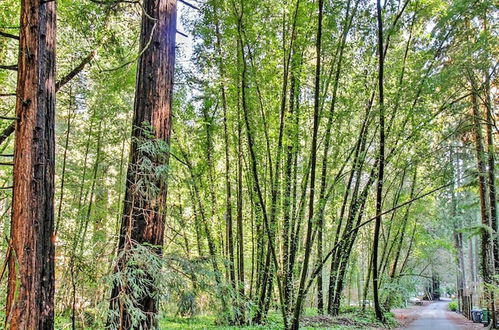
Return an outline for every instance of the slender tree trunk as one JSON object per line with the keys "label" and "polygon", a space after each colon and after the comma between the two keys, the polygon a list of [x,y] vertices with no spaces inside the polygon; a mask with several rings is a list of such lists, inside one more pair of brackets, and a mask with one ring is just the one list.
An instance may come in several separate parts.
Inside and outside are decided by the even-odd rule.
{"label": "slender tree trunk", "polygon": [[[245,283],[238,283],[239,278],[236,279],[235,270],[234,247],[232,205],[232,187],[230,179],[230,158],[229,153],[230,147],[229,143],[227,111],[227,101],[225,87],[223,82],[225,77],[225,72],[223,64],[223,60],[221,44],[221,37],[218,17],[216,16],[215,21],[216,37],[216,41],[218,56],[220,76],[221,76],[220,90],[222,101],[224,134],[225,156],[225,173],[226,195],[226,237],[229,266],[229,274],[231,283],[234,289],[240,288]],[[242,294],[244,294],[244,290],[243,288]]]}
{"label": "slender tree trunk", "polygon": [[314,220],[315,187],[317,154],[317,138],[320,118],[319,117],[320,98],[319,100],[320,90],[321,62],[321,50],[322,28],[323,12],[324,0],[318,0],[318,19],[316,41],[316,61],[315,80],[314,103],[312,142],[310,155],[311,159],[310,184],[307,228],[305,242],[304,258],[301,273],[299,288],[292,321],[291,330],[298,330],[300,321],[299,319],[305,298],[305,286],[308,273],[308,266],[312,248],[312,235]]}
{"label": "slender tree trunk", "polygon": [[[326,197],[326,183],[328,162],[329,148],[331,137],[332,124],[336,106],[338,89],[341,73],[341,67],[343,59],[343,55],[346,42],[346,38],[355,12],[349,17],[351,0],[347,0],[347,4],[346,15],[340,42],[336,51],[338,55],[337,65],[333,62],[332,68],[336,67],[335,77],[333,85],[332,98],[330,110],[327,116],[327,122],[325,138],[325,144],[323,154],[319,195],[319,208],[317,218],[317,263],[322,262],[323,256],[323,232],[324,210],[327,202]],[[324,314],[323,283],[322,270],[317,276],[317,306],[319,314]]]}
{"label": "slender tree trunk", "polygon": [[[353,162],[353,167],[348,180],[344,195],[337,228],[333,242],[334,247],[340,239],[340,236],[343,220],[345,216],[346,206],[349,199],[350,192],[353,191],[350,201],[350,207],[349,214],[347,218],[347,223],[343,232],[343,238],[349,237],[344,235],[351,229],[358,206],[358,195],[363,164],[365,160],[364,152],[367,138],[370,107],[369,105],[366,112],[357,141],[353,150],[354,157]],[[337,289],[338,278],[341,262],[346,251],[342,247],[335,250],[331,260],[331,264],[329,282],[328,305],[328,314],[335,316],[339,311],[339,305],[335,305],[335,301],[339,301],[335,295],[341,294]],[[355,178],[355,183],[354,190],[350,188]],[[373,175],[374,167],[371,172],[370,179]],[[341,245],[346,244],[342,241]]]}
{"label": "slender tree trunk", "polygon": [[294,214],[296,207],[297,185],[297,161],[299,145],[299,112],[299,81],[298,77],[301,69],[302,54],[297,63],[298,59],[292,59],[291,78],[289,113],[293,120],[292,125],[288,125],[288,136],[287,143],[284,185],[283,212],[283,272],[284,302],[288,316],[292,311],[292,303],[293,299],[294,257],[298,241],[292,239],[294,236]]}
{"label": "slender tree trunk", "polygon": [[471,294],[472,294],[475,301],[476,301],[476,284],[477,280],[476,275],[476,261],[475,245],[476,247],[475,239],[473,236],[469,241],[469,266],[470,270],[471,290]]}
{"label": "slender tree trunk", "polygon": [[[169,143],[171,128],[173,82],[175,57],[176,15],[176,0],[143,0],[144,13],[142,19],[140,42],[141,51],[138,66],[130,158],[130,163],[128,169],[126,190],[118,253],[126,256],[118,261],[115,271],[120,272],[127,266],[126,253],[137,244],[150,244],[153,248],[154,253],[161,254],[163,244],[166,198],[166,181],[164,176],[155,174],[156,170],[168,164],[168,152],[163,151],[149,152],[141,150],[139,144],[143,141],[152,140],[158,143]],[[115,282],[111,296],[110,309],[119,315],[118,319],[110,318],[109,322],[121,329],[136,327],[151,329],[156,326],[156,315],[158,311],[158,299],[155,294],[156,288],[152,287],[134,302],[135,306],[148,316],[133,326],[131,311],[121,300],[120,294],[134,290],[125,283]],[[146,157],[152,162],[154,170],[145,172],[141,165]],[[150,192],[145,186],[139,183],[144,180],[155,188]],[[152,278],[153,274],[146,274],[145,277]]]}
{"label": "slender tree trunk", "polygon": [[417,224],[417,222],[414,222],[413,230],[412,230],[408,248],[407,249],[404,260],[401,266],[399,273],[402,274],[404,271],[407,265],[409,258],[410,254],[411,255],[414,242],[416,234]]}
{"label": "slender tree trunk", "polygon": [[[238,279],[240,286],[240,291],[242,297],[245,293],[244,282],[245,284],[244,263],[244,239],[243,216],[243,161],[242,157],[243,155],[242,144],[242,127],[240,115],[240,109],[239,94],[238,97],[238,104],[237,127],[237,198],[236,202],[237,210],[237,248],[238,270]],[[252,244],[252,256],[254,256],[254,244]],[[253,217],[253,212],[251,212],[251,217]],[[253,269],[253,261],[252,263],[252,271]],[[253,271],[252,273],[252,279],[253,277]],[[253,225],[251,227],[253,230]],[[239,53],[239,46],[238,51]]]}
{"label": "slender tree trunk", "polygon": [[205,258],[204,254],[202,240],[202,230],[201,226],[202,220],[197,207],[197,201],[193,187],[190,187],[189,192],[189,194],[191,201],[193,209],[194,219],[194,224],[196,236],[196,244],[198,252],[198,256],[202,258]]}
{"label": "slender tree trunk", "polygon": [[459,170],[459,153],[455,157],[453,147],[451,145],[450,160],[450,165],[452,169],[453,180],[457,183],[451,187],[451,214],[454,226],[454,233],[453,233],[456,252],[456,259],[458,268],[457,277],[457,284],[459,311],[462,312],[464,303],[464,290],[466,286],[466,271],[464,263],[464,257],[462,233],[458,230],[462,229],[462,225],[457,217],[457,207],[458,199],[457,201],[456,191],[458,187],[460,175]]}
{"label": "slender tree trunk", "polygon": [[352,231],[352,229],[356,227],[361,223],[364,213],[365,206],[370,188],[374,183],[376,176],[376,162],[370,173],[368,181],[360,194],[358,194],[360,178],[361,166],[357,170],[359,174],[356,178],[356,186],[355,186],[348,217],[347,222],[345,226],[338,250],[342,251],[335,257],[339,259],[335,264],[335,276],[331,276],[334,281],[330,281],[330,287],[332,291],[329,295],[328,311],[331,315],[335,316],[339,314],[342,293],[344,285],[344,279],[353,245],[357,236],[358,230]]}
{"label": "slender tree trunk", "polygon": [[[293,155],[293,151],[294,147],[292,141],[292,134],[291,129],[289,126],[287,130],[288,143],[286,150],[286,159],[284,175],[283,209],[282,246],[283,283],[284,293],[284,302],[286,311],[289,315],[290,309],[290,300],[292,288],[292,274],[289,270],[289,254],[290,250],[289,247],[291,202],[291,195]],[[290,101],[288,113],[291,118],[293,116],[294,104],[295,76],[293,71],[294,67],[292,65],[291,72]],[[293,129],[297,129],[294,126]]]}
{"label": "slender tree trunk", "polygon": [[[128,139],[124,136],[121,138],[123,139],[121,148],[119,168],[117,178],[117,186],[118,196],[116,208],[116,221],[114,225],[114,237],[119,237],[120,224],[122,208],[121,198],[122,198],[125,179],[123,173],[124,172],[126,143]],[[111,256],[114,256],[116,252],[118,242],[114,242],[112,251]],[[112,271],[112,258],[109,266],[109,270]]]}
{"label": "slender tree trunk", "polygon": [[[397,269],[402,250],[402,246],[406,235],[406,230],[409,218],[410,210],[410,205],[408,205],[405,213],[403,217],[401,231],[398,237],[398,244],[396,249],[395,256],[389,275],[392,279],[396,277]],[[417,174],[417,166],[415,166],[413,175],[411,188],[409,198],[412,199],[414,198],[416,184]]]}
{"label": "slender tree trunk", "polygon": [[94,203],[94,199],[98,177],[100,162],[101,162],[102,144],[102,136],[103,132],[102,127],[102,120],[100,120],[98,129],[97,138],[97,142],[95,160],[92,173],[92,182],[90,190],[90,195],[88,199],[88,205],[86,214],[82,225],[82,229],[81,236],[79,235],[77,240],[80,245],[80,249],[79,254],[81,255],[85,246],[88,227],[93,208]]}
{"label": "slender tree trunk", "polygon": [[[396,232],[392,240],[391,238],[393,229],[394,229],[395,215],[397,214],[397,210],[391,213],[390,220],[388,220],[388,228],[384,242],[383,251],[380,263],[379,272],[382,274],[384,274],[391,258],[393,249],[396,243],[400,229]],[[407,168],[404,168],[402,174],[400,178],[400,183],[394,197],[392,201],[392,207],[396,207],[399,203],[400,198],[403,190],[406,179]]]}
{"label": "slender tree trunk", "polygon": [[15,131],[15,140],[12,214],[10,240],[11,249],[8,258],[8,293],[6,303],[6,323],[10,329],[54,329],[54,291],[55,287],[54,260],[55,248],[54,225],[54,202],[55,140],[54,136],[55,110],[55,58],[56,26],[56,2],[42,2],[35,0],[21,0],[21,7],[16,114],[19,119]]}
{"label": "slender tree trunk", "polygon": [[374,230],[373,245],[372,273],[373,281],[373,293],[374,307],[377,319],[384,322],[384,317],[379,298],[378,252],[378,248],[380,231],[382,223],[382,215],[381,217],[383,201],[382,201],[385,158],[385,125],[383,80],[384,62],[383,39],[383,26],[381,5],[379,0],[377,0],[378,43],[379,68],[378,70],[379,104],[379,121],[380,131],[378,171],[376,206],[376,217]]}
{"label": "slender tree trunk", "polygon": [[[253,184],[253,188],[257,196],[259,210],[262,212],[263,224],[263,232],[266,234],[268,249],[266,257],[266,269],[270,272],[278,271],[278,263],[273,234],[272,225],[269,220],[266,205],[259,178],[257,166],[257,160],[254,148],[254,140],[249,119],[249,109],[247,95],[247,77],[248,71],[243,39],[244,31],[243,20],[244,10],[243,1],[241,4],[240,13],[234,8],[237,15],[238,46],[240,47],[240,52],[242,68],[240,85],[241,93],[241,103],[246,130],[247,140],[250,157],[250,166],[252,174]],[[282,285],[278,278],[277,282],[282,316],[285,324],[287,323],[287,316],[284,309]],[[259,308],[255,317],[257,323],[261,322],[264,315],[263,311]],[[261,283],[262,287],[266,287],[267,282],[274,274],[265,274]],[[263,306],[261,298],[266,296],[263,292],[260,296],[260,307]],[[269,283],[268,296],[269,300],[272,292]]]}
{"label": "slender tree trunk", "polygon": [[57,235],[60,223],[62,211],[62,206],[64,197],[65,179],[67,161],[67,157],[69,142],[69,138],[71,131],[71,122],[73,109],[72,98],[73,98],[72,93],[72,89],[70,86],[69,93],[69,100],[67,116],[68,116],[67,121],[67,128],[65,136],[64,149],[62,164],[61,181],[60,188],[59,203],[57,211],[57,217],[55,229],[55,234]]}
{"label": "slender tree trunk", "polygon": [[[491,226],[493,230],[497,232],[499,228],[498,226],[496,194],[495,173],[495,158],[494,137],[492,129],[494,122],[494,116],[491,97],[490,75],[486,72],[485,77],[485,101],[486,123],[487,153],[488,172],[487,170],[488,178],[488,187],[490,208]],[[496,271],[499,271],[499,238],[496,237],[493,241],[494,267]]]}

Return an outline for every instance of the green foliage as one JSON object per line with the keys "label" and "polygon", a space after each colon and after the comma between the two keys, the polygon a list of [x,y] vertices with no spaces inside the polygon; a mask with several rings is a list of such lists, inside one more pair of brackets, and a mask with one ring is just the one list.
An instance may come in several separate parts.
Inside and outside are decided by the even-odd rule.
{"label": "green foliage", "polygon": [[361,328],[366,327],[370,327],[391,328],[396,326],[397,324],[393,314],[390,312],[385,312],[384,315],[386,321],[384,324],[380,322],[376,318],[373,308],[367,308],[364,310],[359,307],[355,307],[349,306],[341,308],[341,313],[340,318],[349,318],[357,324],[354,326]]}
{"label": "green foliage", "polygon": [[260,329],[263,330],[279,330],[283,328],[282,323],[276,323],[271,321],[264,325],[246,326],[242,327],[232,326],[228,326],[216,325],[215,317],[205,316],[199,316],[201,317],[189,318],[167,317],[161,320],[160,324],[160,328],[165,329],[206,329],[229,330],[241,329],[256,330]]}
{"label": "green foliage", "polygon": [[380,299],[385,302],[384,305],[385,310],[390,310],[393,308],[401,307],[405,307],[406,300],[410,297],[410,293],[412,288],[406,282],[402,281],[397,281],[389,280],[384,283],[381,289],[380,288],[381,294]]}
{"label": "green foliage", "polygon": [[[162,273],[164,266],[164,260],[158,253],[158,247],[154,247],[146,244],[133,244],[131,248],[124,249],[117,254],[117,265],[114,272],[109,275],[108,281],[114,286],[126,289],[119,292],[117,299],[118,306],[122,306],[129,312],[131,319],[132,327],[137,327],[141,321],[151,317],[143,312],[138,302],[145,297],[150,296],[159,299],[164,291],[164,285]],[[110,309],[107,318],[112,327],[119,321],[119,309],[114,310]]]}
{"label": "green foliage", "polygon": [[164,309],[173,311],[175,315],[179,315],[183,317],[193,317],[199,313],[199,300],[203,298],[208,294],[213,294],[212,290],[213,274],[209,269],[209,265],[207,260],[202,258],[196,258],[191,260],[175,255],[168,255],[164,257],[166,262],[165,267],[162,272],[162,279],[165,290],[165,294]]}
{"label": "green foliage", "polygon": [[133,143],[137,144],[138,158],[134,166],[134,170],[136,189],[144,198],[151,199],[155,199],[159,194],[163,193],[166,185],[169,173],[169,167],[168,163],[169,153],[169,144],[163,139],[156,138],[154,130],[149,123],[143,123],[141,127],[136,129],[140,130],[140,137],[134,139]]}
{"label": "green foliage", "polygon": [[458,310],[458,301],[456,300],[454,300],[449,303],[448,308],[450,311],[454,311],[454,312]]}

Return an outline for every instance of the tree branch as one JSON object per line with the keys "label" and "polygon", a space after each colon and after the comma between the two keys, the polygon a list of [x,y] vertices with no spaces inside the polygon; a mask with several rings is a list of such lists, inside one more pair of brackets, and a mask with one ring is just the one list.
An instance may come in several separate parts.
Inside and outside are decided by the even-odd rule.
{"label": "tree branch", "polygon": [[4,129],[4,130],[0,135],[0,146],[15,130],[15,121],[13,121],[8,127]]}
{"label": "tree branch", "polygon": [[21,39],[19,37],[19,36],[8,33],[1,31],[0,32],[0,36],[6,37],[7,38],[11,38],[17,40]]}
{"label": "tree branch", "polygon": [[[93,50],[88,56],[83,59],[81,63],[60,80],[56,84],[56,92],[81,72],[84,68],[95,56],[97,50]],[[0,146],[15,130],[15,121],[17,118],[4,117],[0,117],[0,119],[13,119],[14,121],[6,128],[4,130],[0,135]],[[0,96],[16,96],[15,92],[10,94],[0,94]]]}
{"label": "tree branch", "polygon": [[196,10],[200,10],[200,8],[188,2],[183,0],[180,0],[178,1],[186,5],[187,6],[192,8]]}
{"label": "tree branch", "polygon": [[2,69],[16,71],[18,70],[18,66],[16,65],[0,65],[0,69]]}
{"label": "tree branch", "polygon": [[90,61],[94,58],[96,54],[96,50],[93,50],[93,51],[83,59],[81,63],[66,75],[59,81],[56,84],[56,91],[57,91],[66,84],[72,79],[79,74]]}

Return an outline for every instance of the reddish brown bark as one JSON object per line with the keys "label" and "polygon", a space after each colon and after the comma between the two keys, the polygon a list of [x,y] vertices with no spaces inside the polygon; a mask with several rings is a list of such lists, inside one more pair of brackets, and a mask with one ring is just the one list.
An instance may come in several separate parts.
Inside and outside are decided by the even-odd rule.
{"label": "reddish brown bark", "polygon": [[[171,131],[171,111],[175,54],[176,14],[176,0],[143,0],[143,8],[145,13],[142,18],[140,41],[141,54],[139,58],[136,86],[130,162],[128,168],[124,212],[120,231],[119,250],[121,254],[139,244],[148,244],[154,246],[154,252],[161,255],[164,231],[164,211],[166,200],[166,181],[164,177],[156,175],[158,167],[168,165],[168,151],[150,152],[140,148],[140,144],[149,139],[162,143],[161,141],[168,143]],[[155,288],[151,286],[146,294],[136,301],[137,306],[147,317],[137,325],[133,325],[127,306],[120,301],[120,293],[130,293],[132,289],[126,285],[115,283],[111,297],[110,309],[118,311],[119,319],[109,321],[121,329],[139,328],[150,329],[155,327],[158,302],[154,294]],[[124,271],[127,256],[118,260],[116,271]],[[153,169],[145,170],[141,165],[145,158],[151,159]]]}
{"label": "reddish brown bark", "polygon": [[53,329],[54,315],[54,210],[53,206],[55,142],[54,138],[55,82],[56,2],[43,2],[36,0],[22,0],[21,5],[20,32],[20,50],[18,62],[18,71],[16,115],[19,119],[15,129],[15,148],[13,178],[14,183],[10,240],[8,292],[6,307],[6,324],[11,329]]}

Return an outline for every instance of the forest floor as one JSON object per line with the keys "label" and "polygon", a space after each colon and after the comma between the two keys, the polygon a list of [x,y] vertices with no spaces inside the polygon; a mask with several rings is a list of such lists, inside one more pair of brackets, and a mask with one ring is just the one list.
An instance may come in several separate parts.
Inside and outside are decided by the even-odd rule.
{"label": "forest floor", "polygon": [[[459,313],[448,311],[448,302],[443,301],[439,302],[429,302],[425,301],[422,306],[411,306],[407,308],[392,310],[392,313],[387,314],[390,323],[384,327],[376,322],[374,315],[370,310],[363,312],[358,308],[354,307],[345,309],[338,317],[334,317],[317,315],[310,311],[307,311],[307,315],[302,318],[300,329],[327,330],[333,330],[369,329],[373,330],[392,329],[399,330],[406,329],[413,330],[426,329],[449,330],[458,330],[465,329],[474,330],[483,329],[483,325],[471,322]],[[278,314],[274,313],[270,313],[267,324],[263,325],[238,327],[234,326],[224,326],[216,325],[215,316],[201,316],[189,318],[166,318],[161,321],[160,329],[201,329],[234,330],[238,329],[253,330],[261,329],[270,330],[283,329],[282,321]]]}
{"label": "forest floor", "polygon": [[[337,317],[333,317],[325,315],[317,315],[316,310],[307,309],[304,316],[301,320],[301,324],[300,329],[329,330],[373,329],[383,329],[376,319],[373,311],[369,309],[364,311],[357,307],[350,307],[343,310],[341,314]],[[240,326],[224,326],[216,325],[216,321],[214,316],[200,316],[189,318],[167,318],[163,319],[160,325],[160,329],[205,329],[228,330],[242,329],[249,330],[255,330],[259,329],[272,330],[283,329],[282,318],[276,313],[269,313],[266,325]],[[386,315],[389,322],[389,326],[384,328],[394,328],[397,324],[392,313],[387,313]]]}

